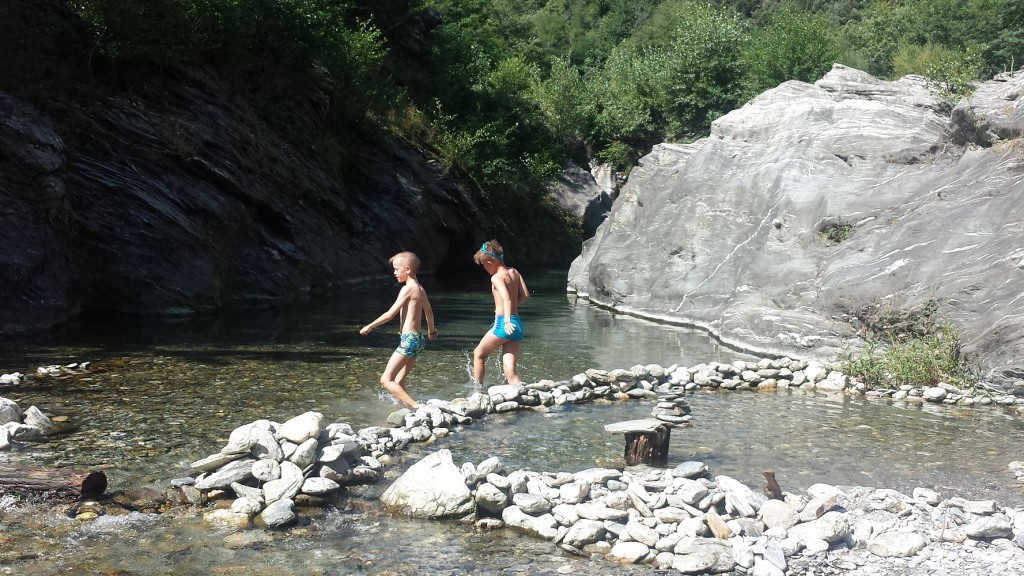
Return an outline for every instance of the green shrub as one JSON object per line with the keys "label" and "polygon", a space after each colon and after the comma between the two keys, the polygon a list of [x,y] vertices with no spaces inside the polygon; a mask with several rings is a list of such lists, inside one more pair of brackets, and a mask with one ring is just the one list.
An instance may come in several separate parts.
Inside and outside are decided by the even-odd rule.
{"label": "green shrub", "polygon": [[871,387],[893,389],[905,385],[924,387],[947,383],[961,388],[973,386],[980,380],[980,371],[975,359],[963,353],[962,344],[953,325],[947,322],[937,322],[934,317],[935,307],[931,306],[921,313],[906,315],[897,314],[879,320],[881,324],[890,326],[880,335],[870,330],[863,349],[859,354],[847,354],[842,371],[861,380]]}
{"label": "green shrub", "polygon": [[789,80],[798,80],[806,82],[814,82],[829,71],[840,55],[839,30],[825,14],[810,12],[798,12],[787,7],[773,15],[761,28],[752,33],[750,40],[744,48],[743,56],[746,72],[744,80],[745,94],[749,98]]}
{"label": "green shrub", "polygon": [[819,231],[819,234],[832,244],[837,244],[842,242],[849,238],[854,228],[852,224],[841,219],[827,222]]}

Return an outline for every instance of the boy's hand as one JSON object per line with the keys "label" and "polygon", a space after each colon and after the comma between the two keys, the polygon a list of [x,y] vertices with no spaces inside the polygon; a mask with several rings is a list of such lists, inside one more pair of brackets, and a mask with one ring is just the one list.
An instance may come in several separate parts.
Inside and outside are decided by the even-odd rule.
{"label": "boy's hand", "polygon": [[360,334],[365,336],[371,333],[373,329],[370,325],[367,325],[362,328],[359,331]]}
{"label": "boy's hand", "polygon": [[428,333],[428,339],[431,340],[436,340],[438,337],[438,329],[435,327],[433,330]]}

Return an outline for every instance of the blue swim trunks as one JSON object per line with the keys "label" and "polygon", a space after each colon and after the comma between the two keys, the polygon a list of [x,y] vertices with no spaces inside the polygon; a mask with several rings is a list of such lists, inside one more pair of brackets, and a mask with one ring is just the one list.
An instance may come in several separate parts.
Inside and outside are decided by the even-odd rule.
{"label": "blue swim trunks", "polygon": [[421,333],[402,333],[399,346],[395,351],[403,355],[414,359],[420,351],[421,352],[425,346],[426,337]]}
{"label": "blue swim trunks", "polygon": [[518,315],[510,315],[510,321],[515,327],[514,331],[510,336],[505,329],[505,322],[503,316],[497,316],[491,330],[494,335],[500,338],[511,341],[520,341],[524,339],[524,334],[522,325]]}

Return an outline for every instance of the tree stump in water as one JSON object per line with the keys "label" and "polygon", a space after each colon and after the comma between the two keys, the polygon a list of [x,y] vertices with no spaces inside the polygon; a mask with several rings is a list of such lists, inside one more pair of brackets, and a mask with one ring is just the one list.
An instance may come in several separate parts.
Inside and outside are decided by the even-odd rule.
{"label": "tree stump in water", "polygon": [[0,494],[11,493],[20,495],[62,499],[77,499],[97,497],[103,494],[107,487],[107,479],[104,472],[96,470],[86,471],[35,468],[21,469],[0,468]]}
{"label": "tree stump in water", "polygon": [[669,446],[671,424],[652,418],[648,418],[609,424],[604,427],[607,432],[625,434],[625,441],[624,458],[627,465],[645,464],[655,466],[664,466],[667,462]]}

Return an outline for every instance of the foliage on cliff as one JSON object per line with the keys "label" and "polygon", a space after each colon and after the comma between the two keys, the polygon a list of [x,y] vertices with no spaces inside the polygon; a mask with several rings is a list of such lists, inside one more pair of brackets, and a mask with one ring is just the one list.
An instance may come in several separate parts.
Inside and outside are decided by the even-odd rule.
{"label": "foliage on cliff", "polygon": [[[565,259],[577,251],[578,231],[550,202],[545,186],[568,158],[606,160],[624,171],[655,142],[692,139],[705,134],[710,122],[764,90],[787,80],[815,81],[837,61],[885,77],[914,73],[932,77],[939,89],[954,97],[970,89],[970,81],[1019,67],[1024,59],[1024,3],[1014,0],[484,0],[73,0],[68,4],[94,49],[70,58],[96,80],[131,85],[131,79],[183,66],[204,67],[232,85],[240,98],[256,103],[275,124],[315,143],[322,154],[345,157],[353,143],[388,130],[436,151],[474,193],[491,220],[485,233],[502,236],[513,251],[529,251],[540,260]],[[293,119],[304,93],[294,88],[313,79],[329,81],[330,107],[315,131]],[[5,54],[30,52],[35,48],[27,32],[4,38]],[[6,78],[33,70],[31,57],[0,64]],[[4,2],[5,11],[24,9],[30,2]]]}

